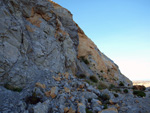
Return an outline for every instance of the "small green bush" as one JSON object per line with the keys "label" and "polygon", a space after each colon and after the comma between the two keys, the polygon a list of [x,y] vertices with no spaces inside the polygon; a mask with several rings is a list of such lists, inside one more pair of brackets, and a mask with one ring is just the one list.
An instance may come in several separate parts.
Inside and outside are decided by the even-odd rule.
{"label": "small green bush", "polygon": [[108,108],[107,104],[104,104],[104,108],[102,109],[107,109]]}
{"label": "small green bush", "polygon": [[90,98],[89,97],[88,102],[91,103],[92,98]]}
{"label": "small green bush", "polygon": [[86,78],[85,82],[88,82],[86,83],[91,84],[90,80],[87,80]]}
{"label": "small green bush", "polygon": [[81,74],[80,73],[79,78],[86,78],[86,75],[85,74]]}
{"label": "small green bush", "polygon": [[114,96],[116,97],[120,96],[119,95],[115,93]]}
{"label": "small green bush", "polygon": [[103,73],[103,70],[99,71],[102,73]]}
{"label": "small green bush", "polygon": [[12,86],[12,85],[6,83],[4,86],[6,89],[11,90],[17,92],[21,92],[22,90],[22,88]]}
{"label": "small green bush", "polygon": [[138,96],[139,97],[145,97],[146,96],[145,92],[141,91],[135,90],[134,89],[133,94]]}
{"label": "small green bush", "polygon": [[87,108],[86,109],[86,113],[94,113],[91,111]]}
{"label": "small green bush", "polygon": [[128,93],[128,89],[124,89],[123,91],[124,93]]}
{"label": "small green bush", "polygon": [[110,99],[110,96],[107,94],[102,94],[101,97],[101,99],[105,101]]}
{"label": "small green bush", "polygon": [[121,89],[116,88],[112,90],[116,92],[116,93],[119,92],[121,93],[122,92]]}
{"label": "small green bush", "polygon": [[100,90],[107,89],[108,87],[105,83],[101,82],[99,83],[97,88]]}
{"label": "small green bush", "polygon": [[121,81],[120,80],[119,86],[124,86],[124,83]]}
{"label": "small green bush", "polygon": [[28,96],[25,98],[25,102],[28,104],[36,104],[40,102],[43,102],[41,98],[37,96],[38,95],[34,92],[33,91],[32,96]]}
{"label": "small green bush", "polygon": [[110,84],[109,88],[110,90],[116,87],[114,86],[116,85],[111,84]]}
{"label": "small green bush", "polygon": [[97,83],[98,81],[96,77],[97,76],[90,76],[90,80],[93,82]]}

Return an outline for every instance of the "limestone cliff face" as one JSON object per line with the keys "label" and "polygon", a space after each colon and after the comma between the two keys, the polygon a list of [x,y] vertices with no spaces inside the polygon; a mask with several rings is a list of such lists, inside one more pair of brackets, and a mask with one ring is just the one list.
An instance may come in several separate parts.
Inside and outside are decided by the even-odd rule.
{"label": "limestone cliff face", "polygon": [[88,60],[89,64],[86,66],[88,66],[90,70],[91,69],[93,73],[91,74],[98,75],[98,77],[102,77],[106,79],[109,83],[116,84],[120,82],[121,81],[125,82],[127,84],[131,85],[131,81],[123,75],[121,73],[118,67],[113,61],[103,54],[91,40],[91,39],[88,38],[78,25],[77,24],[78,28],[79,41],[78,50],[78,58],[84,57],[84,58]]}
{"label": "limestone cliff face", "polygon": [[[28,84],[33,82],[36,80],[41,78],[44,73],[45,77],[47,72],[63,73],[68,72],[78,76],[81,74],[87,75],[87,78],[92,75],[96,76],[99,81],[101,76],[106,79],[106,82],[110,83],[117,85],[121,81],[125,83],[125,85],[132,85],[131,81],[121,74],[119,70],[117,65],[102,53],[99,50],[96,46],[84,33],[77,24],[73,21],[71,13],[66,9],[55,3],[51,1],[45,0],[1,0],[0,3],[0,66],[0,81],[2,85],[7,83],[11,84],[15,86],[24,87]],[[86,62],[83,61],[86,60]]]}

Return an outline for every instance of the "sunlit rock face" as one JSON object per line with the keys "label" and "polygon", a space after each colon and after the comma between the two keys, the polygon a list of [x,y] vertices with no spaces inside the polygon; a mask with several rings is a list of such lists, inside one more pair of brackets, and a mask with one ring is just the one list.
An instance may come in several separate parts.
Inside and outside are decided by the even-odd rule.
{"label": "sunlit rock face", "polygon": [[1,0],[0,3],[0,66],[0,81],[2,85],[9,83],[15,87],[25,87],[31,83],[32,83],[44,76],[49,76],[45,74],[51,71],[57,73],[63,73],[67,72],[74,75],[80,76],[80,74],[84,74],[88,77],[93,75],[97,77],[97,79],[104,78],[107,83],[118,85],[121,80],[126,85],[132,85],[131,81],[121,74],[117,65],[100,51],[97,47],[85,34],[78,25],[74,22],[72,18],[72,14],[66,9],[55,3],[50,0]]}
{"label": "sunlit rock face", "polygon": [[93,73],[92,74],[100,76],[108,80],[110,82],[108,83],[116,84],[120,82],[118,81],[123,81],[127,86],[127,84],[130,85],[132,84],[130,80],[123,75],[121,73],[117,65],[110,59],[100,51],[97,47],[92,41],[92,40],[88,38],[79,26],[77,24],[78,28],[79,41],[78,50],[78,58],[82,58],[83,56],[87,61],[88,59],[88,65],[87,65],[90,70],[92,70]]}

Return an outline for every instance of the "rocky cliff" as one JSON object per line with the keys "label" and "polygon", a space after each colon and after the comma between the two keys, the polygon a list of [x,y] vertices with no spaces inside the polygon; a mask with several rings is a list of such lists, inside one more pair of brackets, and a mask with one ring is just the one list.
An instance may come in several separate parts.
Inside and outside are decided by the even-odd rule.
{"label": "rocky cliff", "polygon": [[78,25],[74,22],[72,18],[72,14],[66,9],[55,3],[51,1],[44,0],[40,1],[30,0],[31,1],[25,0],[3,0],[0,2],[1,8],[0,17],[1,21],[0,32],[0,66],[0,80],[2,85],[8,82],[13,85],[19,87],[25,87],[29,83],[33,82],[36,78],[40,78],[41,74],[46,70],[51,71],[58,73],[63,73],[68,72],[76,76],[80,76],[80,74],[84,74],[88,77],[94,75],[99,81],[101,77],[107,80],[106,82],[117,85],[121,80],[126,85],[131,85],[131,81],[121,74],[117,65],[111,60],[102,53],[99,50],[96,46],[85,34]]}
{"label": "rocky cliff", "polygon": [[[5,111],[5,107],[7,108],[6,111],[12,110],[18,112],[39,112],[43,106],[43,110],[47,110],[43,113],[46,113],[50,109],[54,112],[60,111],[73,113],[77,110],[78,112],[83,113],[86,107],[87,101],[86,99],[97,98],[101,94],[96,88],[98,88],[99,84],[104,85],[108,88],[110,86],[132,86],[132,82],[126,77],[121,73],[118,67],[114,62],[101,52],[93,42],[89,39],[78,25],[78,24],[73,21],[71,12],[52,1],[48,0],[1,0],[0,3],[0,69],[0,83],[1,89],[0,100],[0,110]],[[92,100],[92,108],[94,112],[100,111],[104,108],[102,107],[97,108],[102,104],[97,100]],[[17,93],[12,91],[21,91],[21,93]],[[18,99],[10,100],[15,97],[18,97]],[[35,106],[33,105],[39,102],[41,103]],[[18,106],[13,106],[16,102]],[[68,98],[71,100],[63,100]],[[53,103],[52,107],[49,103]],[[51,102],[48,99],[51,98]],[[10,103],[12,103],[12,108],[11,106]],[[83,94],[85,96],[82,98]]]}

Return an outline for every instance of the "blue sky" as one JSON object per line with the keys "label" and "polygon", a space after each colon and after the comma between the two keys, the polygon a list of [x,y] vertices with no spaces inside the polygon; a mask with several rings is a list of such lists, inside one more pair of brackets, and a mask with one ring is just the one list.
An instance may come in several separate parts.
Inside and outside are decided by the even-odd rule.
{"label": "blue sky", "polygon": [[78,25],[82,28],[88,37],[91,38],[101,51],[114,61],[115,63],[119,65],[121,72],[132,80],[150,80],[150,0],[94,0],[94,2],[90,0],[53,0],[53,1],[70,10],[73,15],[73,18]]}

